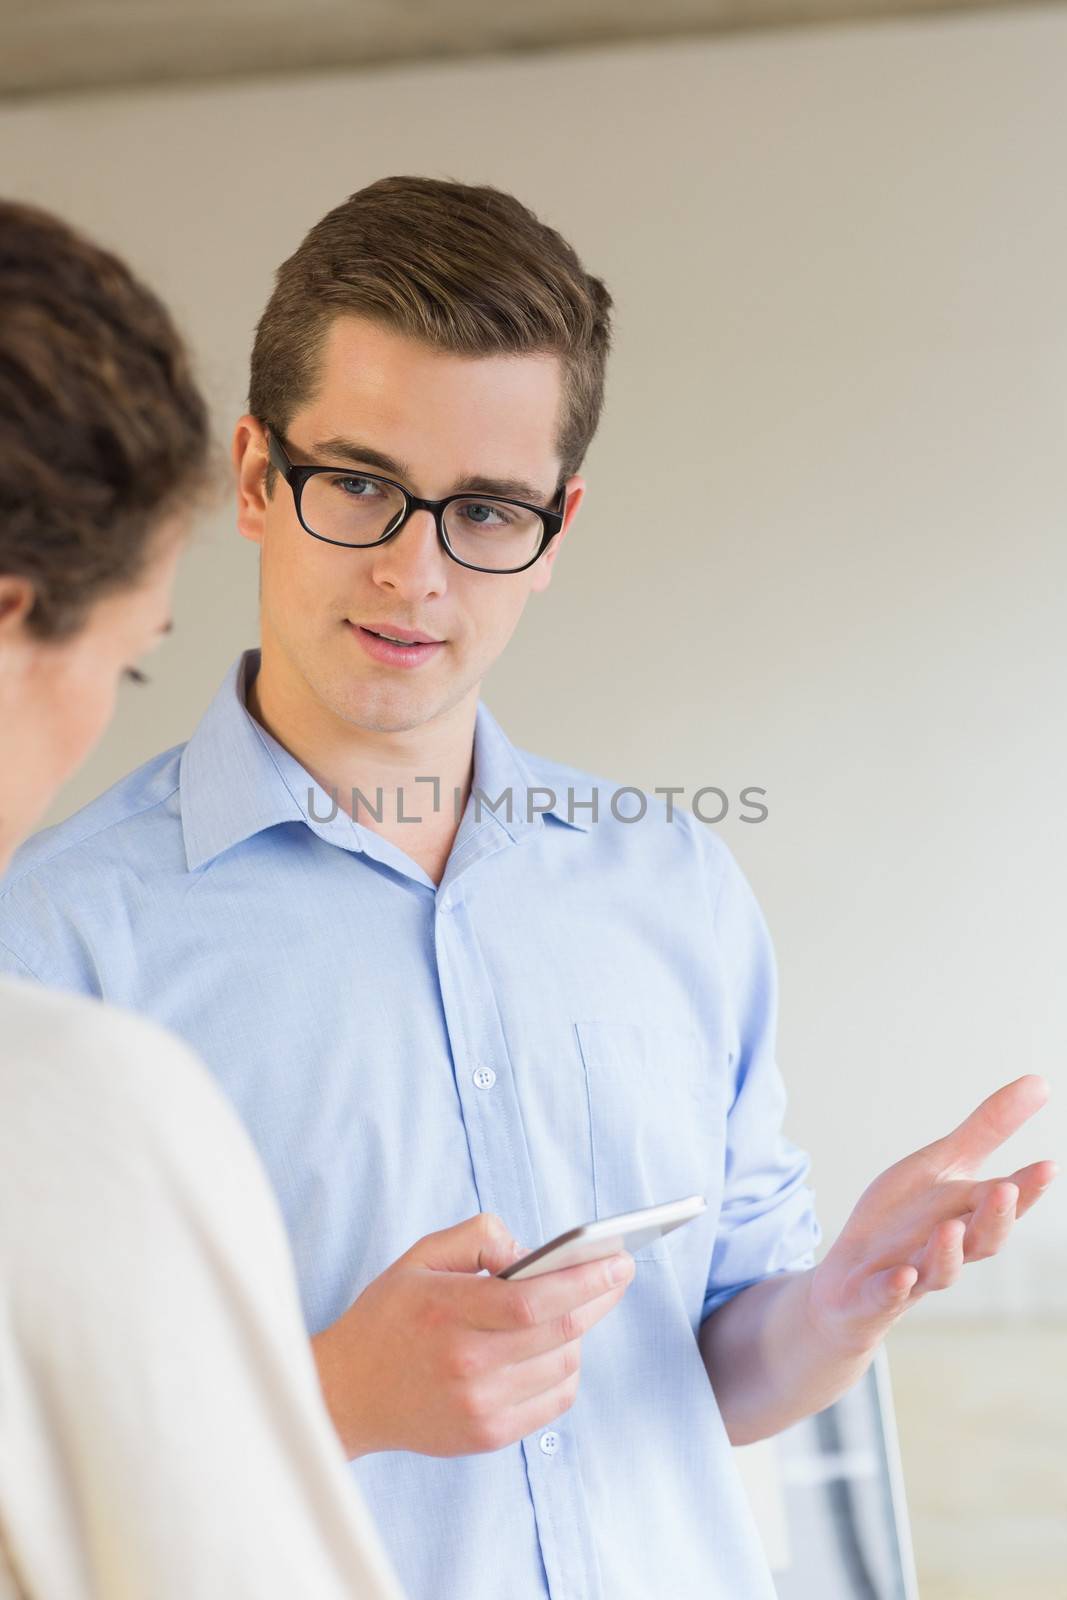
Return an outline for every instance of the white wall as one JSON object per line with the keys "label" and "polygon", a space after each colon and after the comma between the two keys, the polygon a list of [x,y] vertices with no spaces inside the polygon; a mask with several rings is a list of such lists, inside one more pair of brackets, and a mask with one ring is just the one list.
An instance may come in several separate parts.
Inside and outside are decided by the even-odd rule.
{"label": "white wall", "polygon": [[[1054,1102],[987,1173],[1067,1151],[1063,908],[1067,887],[1064,635],[1067,630],[1067,191],[1063,182],[1067,12],[1048,9],[247,86],[43,102],[0,111],[0,189],[54,207],[122,250],[176,306],[195,343],[223,430],[242,406],[250,335],[277,264],[320,213],[375,176],[408,170],[509,186],[567,234],[618,297],[618,335],[606,419],[588,463],[593,491],[555,579],[486,686],[486,698],[519,743],[642,785],[765,785],[771,814],[764,825],[722,824],[766,907],[782,974],[781,1060],[791,1091],[790,1135],[809,1148],[827,1238],[881,1167],[946,1130],[997,1084],[1035,1068],[1053,1080]],[[255,635],[255,556],[220,514],[186,562],[172,640],[155,660],[151,690],[126,689],[120,720],[53,820],[155,751],[186,737],[228,663]],[[951,1295],[932,1296],[913,1314],[1067,1312],[1067,1178],[1061,1178],[1000,1259],[970,1266]]]}

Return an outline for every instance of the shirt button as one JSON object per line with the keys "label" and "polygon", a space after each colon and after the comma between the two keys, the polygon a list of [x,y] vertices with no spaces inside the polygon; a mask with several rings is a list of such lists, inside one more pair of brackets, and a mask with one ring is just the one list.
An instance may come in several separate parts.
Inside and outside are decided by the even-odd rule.
{"label": "shirt button", "polygon": [[491,1067],[481,1066],[473,1072],[473,1081],[476,1087],[481,1090],[489,1090],[495,1083],[497,1075]]}
{"label": "shirt button", "polygon": [[547,1431],[540,1436],[539,1447],[542,1453],[547,1456],[552,1456],[557,1453],[560,1445],[559,1435],[552,1431]]}

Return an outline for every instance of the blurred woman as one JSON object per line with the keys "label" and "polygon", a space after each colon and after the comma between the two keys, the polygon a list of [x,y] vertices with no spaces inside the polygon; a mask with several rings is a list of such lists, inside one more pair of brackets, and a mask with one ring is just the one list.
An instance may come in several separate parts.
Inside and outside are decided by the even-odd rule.
{"label": "blurred woman", "polygon": [[[0,1595],[48,1600],[307,1597],[397,1600],[396,1585],[328,1420],[301,1318],[282,1221],[248,1137],[188,1047],[154,1024],[108,1005],[0,978]],[[209,423],[181,342],[163,306],[118,260],[40,210],[0,201],[0,871],[111,721],[118,684],[170,628],[171,588],[183,543],[208,479]]]}

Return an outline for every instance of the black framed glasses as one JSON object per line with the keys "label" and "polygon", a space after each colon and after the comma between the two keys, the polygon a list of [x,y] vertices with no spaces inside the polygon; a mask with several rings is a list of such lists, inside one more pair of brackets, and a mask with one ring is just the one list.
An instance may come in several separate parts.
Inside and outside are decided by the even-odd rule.
{"label": "black framed glasses", "polygon": [[397,534],[415,510],[427,510],[433,515],[441,544],[452,559],[468,569],[504,574],[519,573],[533,564],[563,527],[566,485],[559,487],[554,505],[548,508],[491,495],[459,492],[434,501],[415,496],[400,482],[357,468],[325,465],[302,465],[292,462],[279,435],[267,426],[269,459],[287,482],[293,494],[297,516],[305,532],[323,542],[361,549],[381,544]]}

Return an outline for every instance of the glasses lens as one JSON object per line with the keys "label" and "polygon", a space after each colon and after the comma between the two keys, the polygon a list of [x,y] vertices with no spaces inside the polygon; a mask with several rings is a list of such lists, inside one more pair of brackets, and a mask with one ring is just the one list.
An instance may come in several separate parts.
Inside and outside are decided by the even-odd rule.
{"label": "glasses lens", "polygon": [[444,513],[444,527],[449,545],[459,559],[477,567],[503,571],[520,568],[532,560],[541,542],[543,525],[538,515],[510,502],[483,498],[450,502]]}
{"label": "glasses lens", "polygon": [[402,512],[405,498],[398,489],[376,478],[359,473],[318,473],[308,478],[304,485],[301,504],[303,519],[309,528],[326,539],[355,545],[370,544],[381,538]]}

